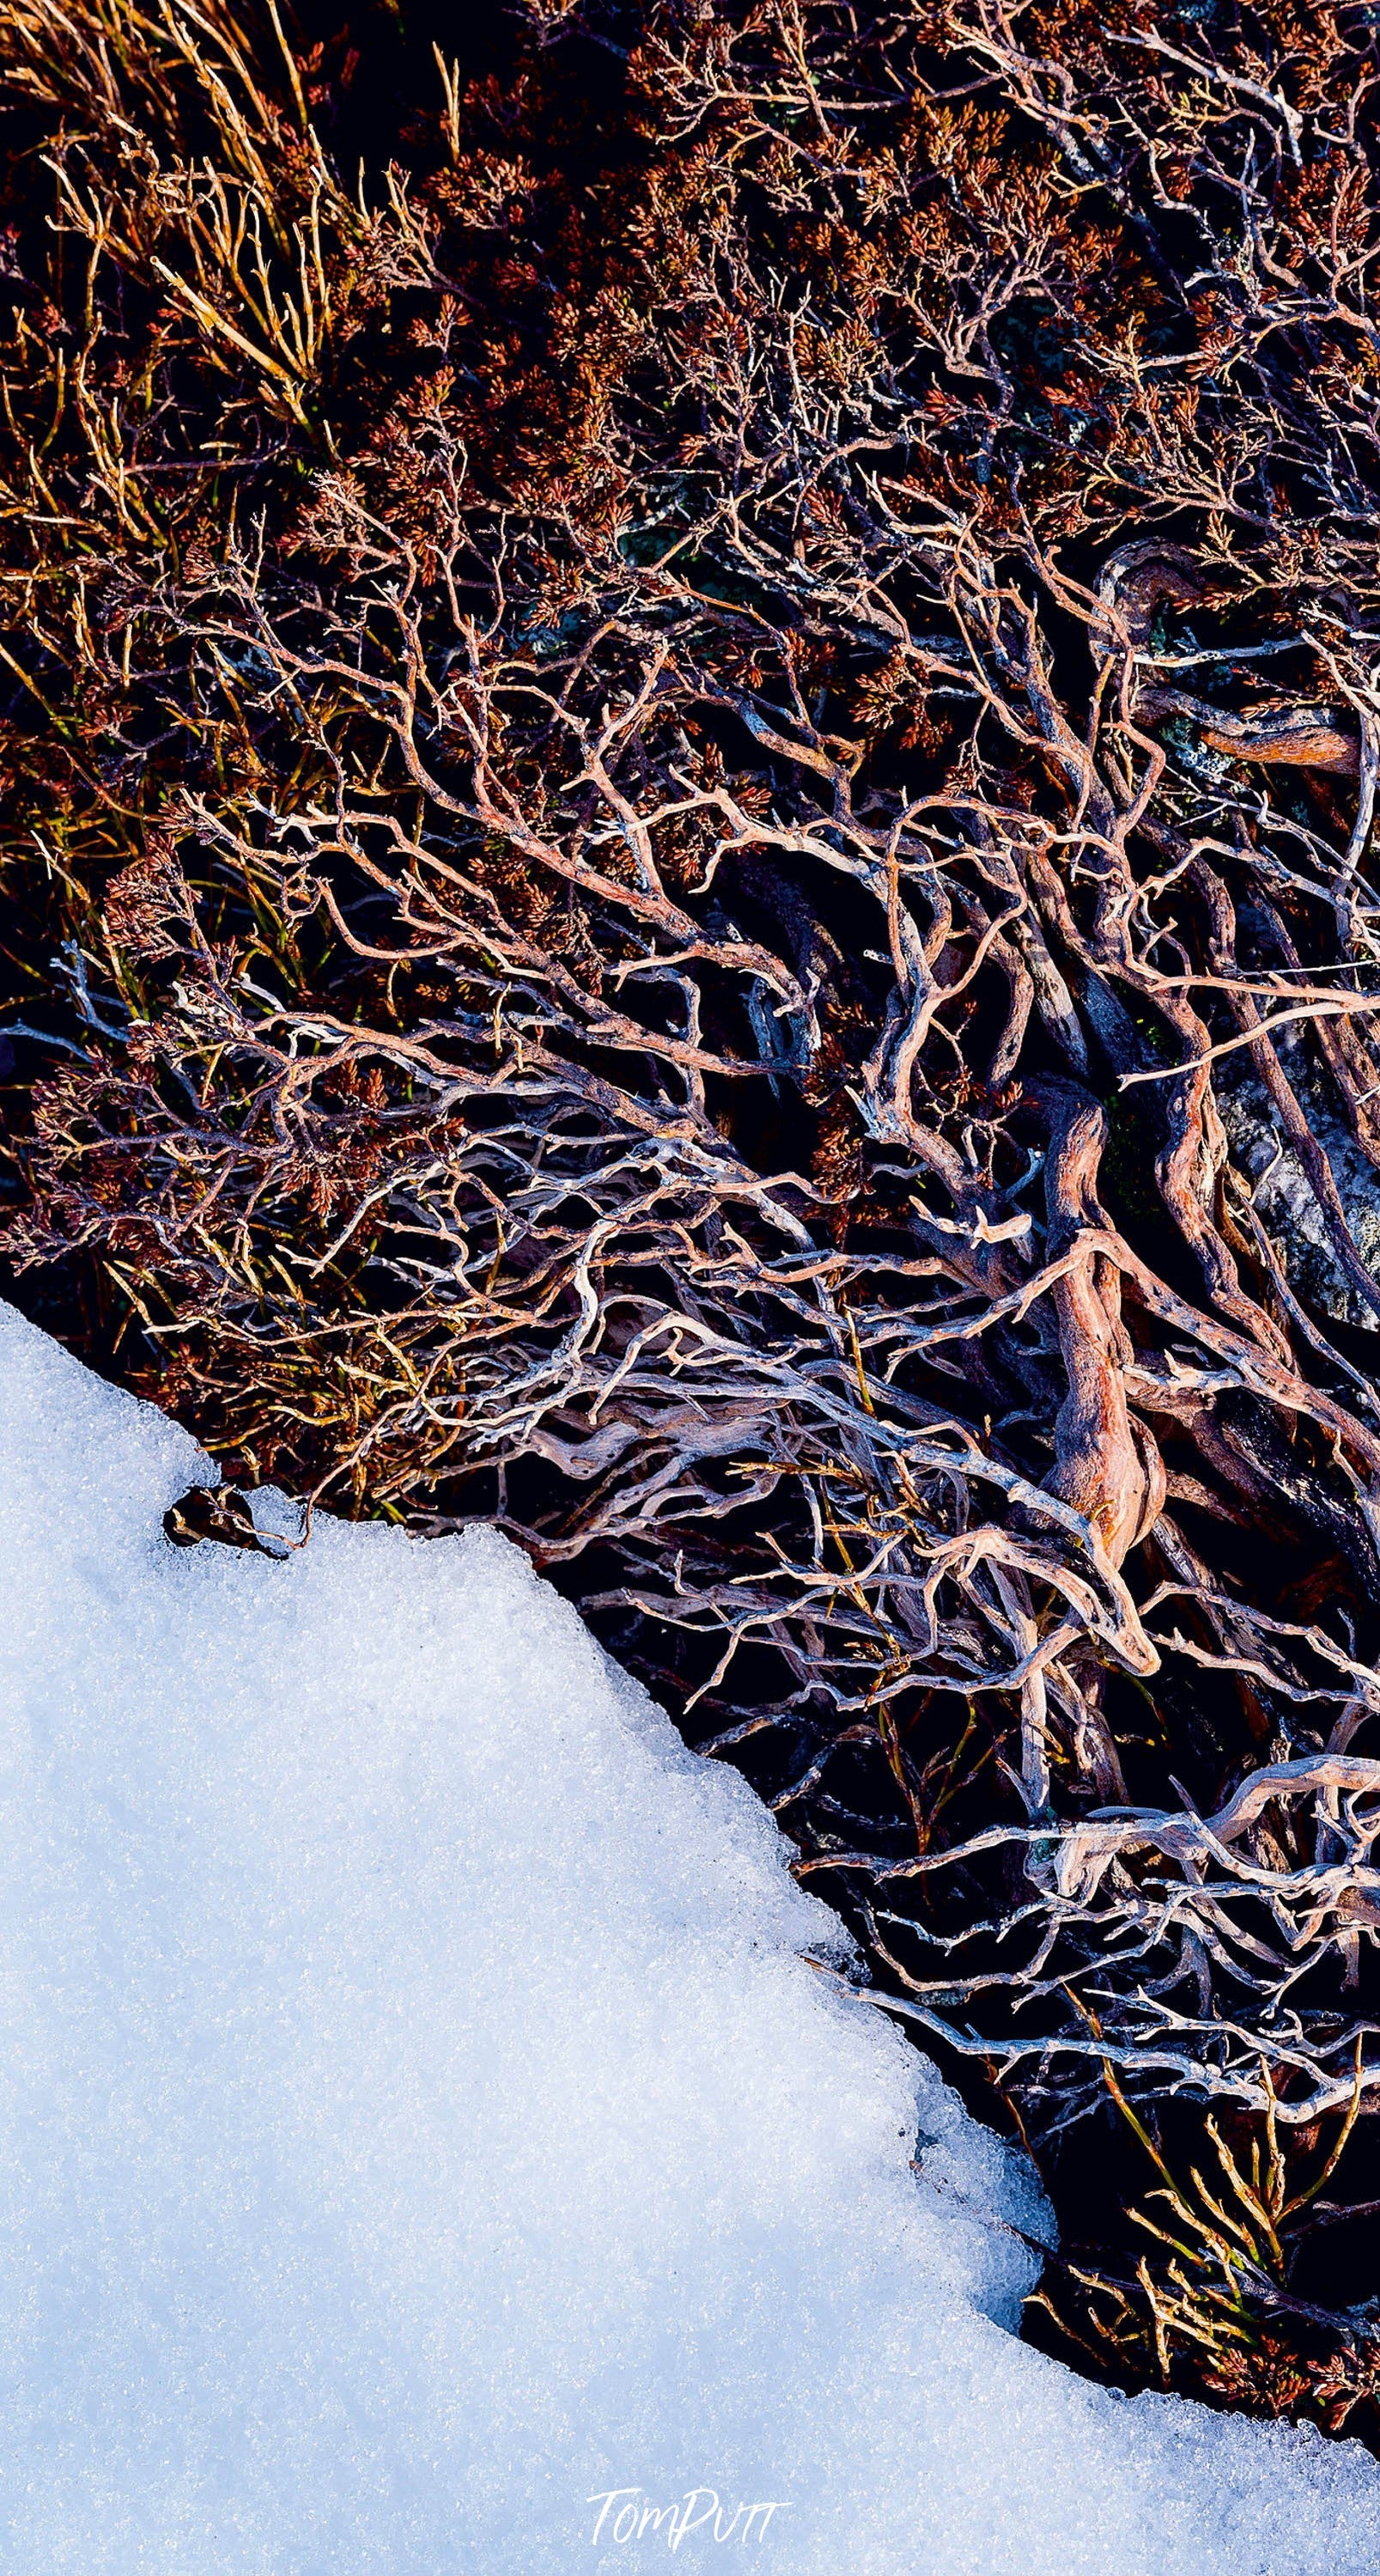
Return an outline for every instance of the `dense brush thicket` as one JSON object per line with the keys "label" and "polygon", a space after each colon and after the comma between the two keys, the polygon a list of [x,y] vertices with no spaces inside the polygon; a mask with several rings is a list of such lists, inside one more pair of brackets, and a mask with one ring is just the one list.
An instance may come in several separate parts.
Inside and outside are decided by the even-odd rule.
{"label": "dense brush thicket", "polygon": [[438,1530],[479,1515],[511,1531],[707,1747],[741,1762],[864,1943],[879,1993],[1032,2145],[1064,2222],[1039,2331],[1099,2368],[1368,2433],[1380,2426],[1380,2272],[1366,2166],[1380,2092],[1380,1619],[1380,881],[1371,856],[1380,747],[1380,330],[1371,307],[1380,229],[1373,10],[1281,0],[905,0],[875,13],[828,0],[535,0],[455,56],[453,14],[234,0],[9,0],[3,35],[0,736],[9,1274],[33,1312],[193,1427],[235,1478]]}

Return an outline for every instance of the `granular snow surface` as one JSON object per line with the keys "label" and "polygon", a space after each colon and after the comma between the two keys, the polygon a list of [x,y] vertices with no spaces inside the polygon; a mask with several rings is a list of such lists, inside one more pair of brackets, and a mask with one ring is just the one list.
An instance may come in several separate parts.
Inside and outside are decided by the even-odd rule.
{"label": "granular snow surface", "polygon": [[1380,2472],[1361,2450],[1155,2398],[1115,2399],[1012,2339],[1028,2257],[993,2219],[1039,2219],[1032,2186],[890,2026],[800,1957],[838,1945],[833,1917],[793,1888],[774,1827],[736,1776],[693,1758],[514,1549],[487,1533],[433,1543],[325,1519],[289,1561],[165,1542],[166,1505],[210,1471],[187,1435],[98,1381],[9,1309],[0,1307],[0,2566],[17,2576],[548,2576],[546,2571],[748,2563],[792,2576],[1344,2575],[1380,2569]]}

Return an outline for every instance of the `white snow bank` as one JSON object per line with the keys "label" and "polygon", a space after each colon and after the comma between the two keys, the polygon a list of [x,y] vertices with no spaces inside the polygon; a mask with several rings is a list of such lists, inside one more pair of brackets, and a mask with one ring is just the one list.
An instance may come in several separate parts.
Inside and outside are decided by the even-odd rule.
{"label": "white snow bank", "polygon": [[831,1916],[792,1889],[772,1826],[735,1776],[687,1756],[667,1721],[609,1669],[573,1614],[495,1537],[430,1544],[326,1521],[291,1562],[166,1545],[162,1510],[207,1468],[187,1436],[94,1379],[8,1309],[0,1307],[0,2564],[7,2576],[499,2576],[748,2559],[799,2576],[1122,2576],[1122,2571],[1358,2571],[1380,2566],[1380,2487],[1366,2455],[1162,2400],[1111,2400],[1020,2345],[988,2319],[1013,2310],[1023,2257],[910,2170],[918,2117],[927,2171],[989,2206],[1020,2191],[997,2150],[881,2017],[837,1994],[796,1953],[834,1938]]}

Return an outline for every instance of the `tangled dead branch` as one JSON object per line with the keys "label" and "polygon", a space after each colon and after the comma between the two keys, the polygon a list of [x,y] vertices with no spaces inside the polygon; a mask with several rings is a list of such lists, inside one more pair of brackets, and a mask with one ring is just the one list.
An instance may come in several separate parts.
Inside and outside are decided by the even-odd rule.
{"label": "tangled dead branch", "polygon": [[86,1284],[89,1345],[193,1422],[240,1476],[440,1528],[478,1513],[511,1529],[713,1750],[743,1762],[865,1941],[890,2009],[1000,2074],[1038,2148],[1107,2101],[1212,2100],[1297,2132],[1380,2095],[1374,1947],[1380,1920],[1380,1411],[1375,1392],[1380,910],[1371,843],[1380,752],[1374,31],[1355,10],[1084,14],[1064,1],[911,0],[874,19],[820,0],[533,14],[503,79],[441,53],[405,144],[344,183],[344,51],[227,8],[15,0],[5,41],[15,166],[51,193],[11,228],[3,557],[13,1042],[22,1104],[8,1259]]}

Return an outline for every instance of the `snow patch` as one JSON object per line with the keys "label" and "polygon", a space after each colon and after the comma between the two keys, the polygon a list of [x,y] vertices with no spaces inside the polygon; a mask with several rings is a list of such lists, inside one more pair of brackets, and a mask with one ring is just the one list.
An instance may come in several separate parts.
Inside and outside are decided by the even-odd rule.
{"label": "snow patch", "polygon": [[572,2569],[750,2561],[801,2576],[1161,2576],[1341,2575],[1380,2564],[1380,2485],[1364,2453],[1162,2399],[1115,2400],[1010,2338],[1029,2258],[991,2218],[1038,2216],[1029,2182],[884,2020],[816,1974],[799,1953],[837,1946],[834,1918],[793,1887],[774,1826],[736,1775],[696,1759],[513,1549],[489,1533],[432,1543],[325,1520],[289,1561],[163,1540],[167,1504],[214,1473],[184,1433],[97,1380],[9,1309],[0,1307],[0,2561],[9,2576],[539,2576]]}

